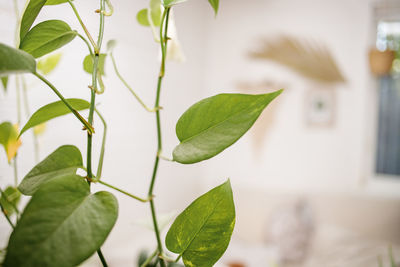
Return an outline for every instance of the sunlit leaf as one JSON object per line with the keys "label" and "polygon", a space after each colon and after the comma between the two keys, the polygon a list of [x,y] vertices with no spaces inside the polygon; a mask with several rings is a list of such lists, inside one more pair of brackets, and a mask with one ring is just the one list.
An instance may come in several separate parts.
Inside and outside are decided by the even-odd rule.
{"label": "sunlit leaf", "polygon": [[272,93],[257,95],[235,94],[222,94],[204,99],[190,107],[180,118],[176,126],[176,134],[181,143],[173,150],[173,159],[178,162],[186,164],[194,163],[208,159],[218,154],[238,140],[242,135],[246,133],[269,103],[279,95],[283,91],[280,90]]}
{"label": "sunlit leaf", "polygon": [[[42,107],[34,113],[25,125],[21,131],[20,136],[26,131],[31,128],[38,125],[60,116],[71,113],[71,110],[61,101],[57,101],[52,103],[51,103]],[[80,99],[76,99],[73,98],[65,100],[77,111],[87,109],[91,106],[87,101]]]}
{"label": "sunlit leaf", "polygon": [[56,5],[64,3],[66,3],[69,1],[67,0],[47,0],[46,3],[46,5]]}
{"label": "sunlit leaf", "polygon": [[37,64],[37,68],[42,74],[46,75],[53,71],[57,66],[61,58],[62,53],[57,53],[44,58],[39,60]]}
{"label": "sunlit leaf", "polygon": [[[90,74],[92,74],[93,70],[93,65],[94,63],[93,58],[91,55],[87,55],[84,59],[83,63],[83,67],[86,72]],[[105,74],[105,70],[104,65],[105,67],[106,54],[100,54],[99,57],[98,68],[100,72],[100,74],[104,76]]]}
{"label": "sunlit leaf", "polygon": [[76,174],[77,169],[83,167],[82,157],[81,153],[77,147],[70,145],[65,145],[60,147],[39,163],[24,177],[18,188],[24,195],[33,195],[36,191],[42,184],[58,177],[72,174]]}
{"label": "sunlit leaf", "polygon": [[9,122],[5,122],[1,124],[0,125],[0,144],[4,147],[7,157],[9,164],[14,157],[15,157],[19,147],[21,146],[21,141],[18,137],[18,125],[13,125]]}
{"label": "sunlit leaf", "polygon": [[170,7],[177,4],[182,3],[188,1],[186,0],[163,0],[163,3],[164,7]]}
{"label": "sunlit leaf", "polygon": [[208,1],[213,8],[216,15],[218,12],[219,4],[219,0],[208,0]]}
{"label": "sunlit leaf", "polygon": [[24,39],[25,35],[27,34],[35,20],[42,8],[45,4],[47,0],[30,0],[28,5],[22,17],[20,31],[20,41]]}
{"label": "sunlit leaf", "polygon": [[7,76],[8,74],[21,73],[36,73],[36,62],[34,58],[29,54],[25,52],[0,43],[0,76]]}
{"label": "sunlit leaf", "polygon": [[78,265],[98,250],[105,240],[116,222],[118,211],[118,204],[116,198],[110,193],[103,191],[91,194],[88,183],[82,177],[75,175],[70,175],[54,179],[45,184],[35,193],[26,207],[20,219],[9,240],[6,257],[3,264],[4,267],[69,267]]}
{"label": "sunlit leaf", "polygon": [[7,215],[11,215],[16,212],[15,207],[17,207],[21,197],[21,193],[14,187],[10,186],[4,190],[0,197],[0,203],[4,211]]}
{"label": "sunlit leaf", "polygon": [[33,128],[33,130],[34,134],[38,136],[39,135],[43,134],[45,132],[46,128],[46,123],[42,123],[38,125]]}
{"label": "sunlit leaf", "polygon": [[228,246],[235,224],[235,210],[230,182],[229,181],[211,190],[197,199],[186,208],[175,220],[167,234],[166,239],[166,245],[169,250],[182,256],[185,266],[195,266],[212,267],[223,254]]}
{"label": "sunlit leaf", "polygon": [[137,13],[136,18],[139,24],[141,24],[143,26],[150,26],[150,23],[148,19],[148,9],[143,9],[141,10]]}
{"label": "sunlit leaf", "polygon": [[33,27],[25,36],[21,41],[20,45],[20,49],[25,51],[37,58],[45,55],[58,49],[72,41],[76,36],[78,32],[71,30],[70,26],[64,22],[60,20],[49,20],[40,23]]}
{"label": "sunlit leaf", "polygon": [[3,86],[3,88],[5,92],[7,91],[8,81],[8,76],[3,76],[5,77],[1,77],[1,82]]}

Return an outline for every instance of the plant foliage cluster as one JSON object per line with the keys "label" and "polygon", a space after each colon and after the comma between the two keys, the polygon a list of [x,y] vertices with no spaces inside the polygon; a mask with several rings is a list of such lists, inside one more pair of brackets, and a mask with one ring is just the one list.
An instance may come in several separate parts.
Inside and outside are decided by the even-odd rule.
{"label": "plant foliage cluster", "polygon": [[[15,184],[2,190],[0,200],[1,210],[13,229],[2,262],[3,267],[33,266],[76,266],[97,252],[104,267],[108,265],[100,249],[113,227],[118,217],[118,203],[113,194],[107,191],[91,193],[90,183],[98,183],[141,202],[149,204],[157,247],[154,253],[140,261],[141,266],[180,266],[180,260],[187,266],[213,266],[223,254],[228,246],[235,223],[235,209],[231,187],[229,180],[197,198],[177,217],[168,231],[163,243],[158,224],[153,191],[158,169],[159,161],[163,159],[162,150],[160,94],[166,69],[167,47],[173,40],[168,31],[171,9],[186,0],[150,0],[148,8],[139,11],[136,18],[140,24],[151,28],[162,54],[160,69],[157,78],[156,98],[154,107],[148,108],[119,73],[113,53],[115,41],[109,40],[106,53],[102,53],[104,26],[107,17],[112,15],[114,8],[109,0],[99,0],[99,29],[97,41],[92,37],[72,0],[29,0],[19,23],[16,48],[0,43],[0,74],[5,91],[11,76],[24,85],[24,74],[30,74],[36,77],[58,96],[59,101],[45,105],[33,113],[21,130],[10,122],[0,123],[0,143],[4,148],[8,163],[16,168],[17,155],[21,136],[32,129],[35,137],[40,131],[40,127],[54,118],[68,114],[74,115],[84,128],[87,141],[86,159],[82,157],[81,151],[73,145],[62,145],[35,166],[19,181],[15,170]],[[157,129],[157,150],[147,196],[142,198],[102,181],[101,177],[105,147],[107,124],[100,111],[95,108],[96,97],[104,91],[104,64],[107,57],[111,58],[116,74],[144,108],[155,114]],[[282,92],[278,91],[270,94],[255,95],[235,94],[220,94],[201,100],[190,107],[179,119],[176,126],[176,133],[180,142],[173,151],[173,161],[183,164],[192,164],[212,158],[230,146],[246,133],[269,103]],[[45,77],[60,61],[60,54],[49,54],[74,40],[79,39],[87,45],[89,53],[83,62],[84,70],[92,75],[89,100],[74,98],[65,99],[59,89]],[[72,29],[66,22],[55,19],[36,23],[36,18],[46,5],[62,5],[60,8],[71,8],[82,27],[79,31]],[[96,174],[93,169],[92,137],[99,132],[92,127],[95,118],[104,123],[102,142]],[[21,194],[29,196],[30,200],[22,212],[18,208]],[[208,0],[216,15],[219,7],[219,0]],[[165,247],[172,253],[178,254],[175,261],[167,254]],[[81,115],[82,110],[88,110],[88,118]],[[77,175],[79,169],[86,172],[85,176]],[[15,90],[21,90],[17,85]]]}

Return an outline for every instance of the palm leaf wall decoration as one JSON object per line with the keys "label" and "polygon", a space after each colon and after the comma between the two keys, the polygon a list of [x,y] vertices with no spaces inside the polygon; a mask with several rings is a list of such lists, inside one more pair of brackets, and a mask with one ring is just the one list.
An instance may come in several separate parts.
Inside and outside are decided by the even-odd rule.
{"label": "palm leaf wall decoration", "polygon": [[251,58],[259,59],[270,60],[285,66],[305,77],[319,82],[328,83],[338,83],[345,82],[345,78],[339,69],[333,57],[328,49],[324,46],[319,44],[301,40],[287,36],[283,36],[271,41],[264,39],[258,50],[249,53]]}

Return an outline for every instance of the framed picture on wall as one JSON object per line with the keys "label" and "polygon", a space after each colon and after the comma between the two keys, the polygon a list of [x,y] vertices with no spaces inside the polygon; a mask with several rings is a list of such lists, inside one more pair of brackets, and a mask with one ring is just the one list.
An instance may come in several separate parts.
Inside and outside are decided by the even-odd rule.
{"label": "framed picture on wall", "polygon": [[305,109],[305,120],[307,125],[310,126],[333,127],[335,119],[336,99],[335,95],[336,91],[332,88],[325,88],[321,89],[320,88],[316,89],[309,89],[306,94]]}

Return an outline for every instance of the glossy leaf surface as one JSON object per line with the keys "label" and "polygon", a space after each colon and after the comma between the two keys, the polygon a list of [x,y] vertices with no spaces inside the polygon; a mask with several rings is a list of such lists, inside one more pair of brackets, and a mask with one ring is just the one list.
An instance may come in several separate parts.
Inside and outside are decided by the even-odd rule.
{"label": "glossy leaf surface", "polygon": [[[87,55],[84,59],[83,63],[83,67],[86,72],[90,74],[92,74],[93,70],[93,63],[94,65],[93,59],[91,55]],[[100,54],[99,57],[98,68],[100,72],[100,74],[104,76],[105,75],[105,71],[104,66],[105,66],[106,54]]]}
{"label": "glossy leaf surface", "polygon": [[3,88],[5,92],[7,91],[8,81],[8,76],[3,76],[5,77],[1,77],[1,81]]}
{"label": "glossy leaf surface", "polygon": [[24,50],[36,58],[43,56],[58,49],[72,41],[76,37],[77,33],[76,31],[72,31],[68,24],[60,20],[49,20],[40,23],[31,29],[25,36],[23,40],[21,40],[20,49]]}
{"label": "glossy leaf surface", "polygon": [[34,58],[29,54],[25,52],[0,43],[0,76],[7,76],[8,74],[21,73],[34,73],[36,70],[36,62]]}
{"label": "glossy leaf surface", "polygon": [[219,5],[219,0],[208,0],[208,1],[213,8],[216,15],[218,13]]}
{"label": "glossy leaf surface", "polygon": [[68,175],[75,174],[78,168],[83,167],[82,156],[78,148],[74,146],[70,145],[65,145],[60,147],[52,153],[46,158],[35,166],[23,179],[18,188],[24,195],[33,195],[38,189],[41,185],[49,181],[58,177]]}
{"label": "glossy leaf surface", "polygon": [[[31,128],[45,122],[57,117],[67,114],[71,113],[71,110],[67,108],[65,104],[61,101],[57,101],[44,106],[35,112],[28,121],[25,125],[21,131],[20,136],[26,131]],[[74,109],[78,111],[88,109],[91,105],[86,101],[81,99],[77,99],[71,98],[73,99],[65,99]]]}
{"label": "glossy leaf surface", "polygon": [[11,186],[9,186],[4,190],[0,197],[0,203],[7,215],[11,215],[16,212],[14,207],[16,207],[17,206],[19,202],[21,197],[21,193],[15,188]]}
{"label": "glossy leaf surface", "polygon": [[102,245],[115,223],[118,215],[118,203],[113,195],[104,191],[91,194],[88,183],[81,177],[76,174],[57,178],[43,185],[33,196],[24,211],[17,225],[10,238],[3,267],[55,267],[69,267],[78,265],[89,257]]}
{"label": "glossy leaf surface", "polygon": [[218,154],[234,143],[245,133],[249,130],[266,106],[282,92],[281,90],[272,93],[259,95],[231,94],[222,94],[204,99],[190,107],[180,118],[176,126],[176,134],[181,143],[173,150],[173,157],[175,161],[186,164],[194,163],[208,159]]}
{"label": "glossy leaf surface", "polygon": [[173,252],[181,255],[185,266],[194,266],[211,267],[223,254],[228,246],[235,223],[235,210],[230,182],[229,181],[211,190],[197,199],[186,208],[175,220],[167,234],[166,239],[166,245],[169,250]]}
{"label": "glossy leaf surface", "polygon": [[21,141],[18,137],[18,125],[13,125],[9,122],[5,122],[1,124],[0,125],[0,143],[4,148],[7,156],[8,162],[9,164],[14,157],[15,157],[19,147],[21,146]]}
{"label": "glossy leaf surface", "polygon": [[61,57],[61,53],[57,53],[49,56],[38,61],[37,65],[37,69],[43,74],[46,75],[52,72],[57,66],[60,61]]}
{"label": "glossy leaf surface", "polygon": [[47,0],[30,0],[28,5],[22,17],[20,31],[20,41],[24,39],[25,35],[27,34],[42,8],[45,4]]}

